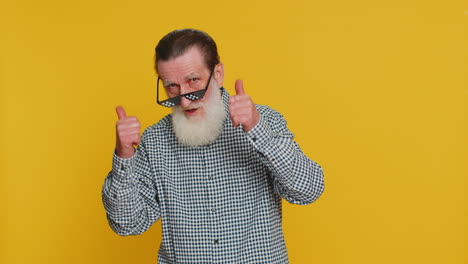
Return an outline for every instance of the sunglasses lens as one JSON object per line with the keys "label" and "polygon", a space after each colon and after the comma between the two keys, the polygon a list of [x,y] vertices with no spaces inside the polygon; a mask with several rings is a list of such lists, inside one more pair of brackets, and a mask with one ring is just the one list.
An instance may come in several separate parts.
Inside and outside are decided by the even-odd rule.
{"label": "sunglasses lens", "polygon": [[[160,104],[166,107],[170,107],[169,108],[174,106],[179,105],[180,100],[176,100],[180,98],[172,98],[161,102],[160,103]],[[178,103],[177,101],[178,101],[179,101]]]}
{"label": "sunglasses lens", "polygon": [[194,92],[183,95],[186,98],[193,101],[196,100],[202,99],[203,98],[206,91],[206,89],[202,89],[204,90],[201,90]]}

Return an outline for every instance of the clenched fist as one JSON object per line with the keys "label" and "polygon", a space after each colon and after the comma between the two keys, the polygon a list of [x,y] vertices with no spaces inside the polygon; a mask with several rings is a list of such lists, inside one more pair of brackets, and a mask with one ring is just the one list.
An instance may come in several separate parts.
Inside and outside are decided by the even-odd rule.
{"label": "clenched fist", "polygon": [[136,117],[132,116],[127,117],[125,110],[122,106],[117,106],[116,111],[119,119],[116,124],[116,149],[117,155],[121,158],[129,158],[133,156],[135,151],[134,147],[140,143],[140,123]]}
{"label": "clenched fist", "polygon": [[249,95],[245,94],[242,80],[237,80],[235,84],[236,95],[229,97],[229,110],[231,119],[235,128],[242,124],[243,131],[247,132],[256,126],[260,119],[259,114],[254,104]]}

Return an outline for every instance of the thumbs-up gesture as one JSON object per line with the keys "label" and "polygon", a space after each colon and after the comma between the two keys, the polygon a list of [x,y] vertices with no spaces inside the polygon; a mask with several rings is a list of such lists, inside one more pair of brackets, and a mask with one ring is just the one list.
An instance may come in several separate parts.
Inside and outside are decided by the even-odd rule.
{"label": "thumbs-up gesture", "polygon": [[236,95],[229,97],[229,110],[231,119],[235,128],[242,124],[243,131],[247,132],[254,128],[259,121],[260,118],[255,106],[249,95],[245,94],[242,80],[237,80],[235,84]]}
{"label": "thumbs-up gesture", "polygon": [[129,158],[133,156],[135,151],[134,146],[140,144],[140,123],[136,117],[132,116],[127,117],[125,110],[122,106],[117,106],[116,111],[119,119],[116,124],[116,149],[117,155],[121,158]]}

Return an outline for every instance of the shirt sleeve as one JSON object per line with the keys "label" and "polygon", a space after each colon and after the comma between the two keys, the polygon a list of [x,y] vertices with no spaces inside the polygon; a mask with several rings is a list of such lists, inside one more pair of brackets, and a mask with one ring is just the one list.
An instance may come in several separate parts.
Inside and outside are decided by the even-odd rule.
{"label": "shirt sleeve", "polygon": [[154,177],[149,165],[148,158],[146,154],[144,141],[142,138],[142,142],[136,150],[135,154],[132,158],[126,159],[119,158],[114,152],[112,170],[105,179],[102,191],[102,198],[108,221],[112,229],[118,234],[123,236],[140,234],[146,231],[160,216],[160,211],[156,188],[152,177]]}
{"label": "shirt sleeve", "polygon": [[307,157],[293,139],[293,135],[287,127],[285,119],[280,113],[269,108],[265,111],[260,111],[260,121],[254,128],[247,133],[249,139],[260,154],[262,162],[268,168],[271,173],[273,182],[274,190],[277,194],[291,203],[296,204],[309,204],[316,200],[322,193],[324,189],[323,170],[321,166]]}

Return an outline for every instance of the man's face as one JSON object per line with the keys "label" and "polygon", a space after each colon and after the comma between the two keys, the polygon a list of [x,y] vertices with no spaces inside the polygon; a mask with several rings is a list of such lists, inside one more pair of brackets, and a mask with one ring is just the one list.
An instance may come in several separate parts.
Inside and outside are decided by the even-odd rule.
{"label": "man's face", "polygon": [[[203,89],[205,88],[210,79],[209,79],[211,71],[204,62],[204,59],[198,47],[192,47],[180,56],[168,61],[159,61],[157,66],[159,75],[164,85],[166,92],[169,97],[173,97]],[[222,64],[218,64],[214,70],[212,78],[209,88],[204,97],[200,100],[192,101],[184,97],[181,98],[180,106],[179,107],[187,118],[192,119],[203,119],[206,113],[205,102],[209,101],[214,89],[218,89],[222,84],[223,78],[223,68]]]}
{"label": "man's face", "polygon": [[194,47],[186,51],[183,55],[168,61],[160,61],[157,66],[160,77],[164,84],[168,96],[172,97],[204,89],[209,81],[210,83],[209,88],[202,99],[193,101],[189,100],[184,97],[181,98],[180,105],[173,107],[172,121],[174,133],[181,144],[189,146],[201,146],[209,144],[213,142],[218,138],[222,131],[224,121],[226,117],[224,106],[221,96],[220,87],[223,81],[223,66],[220,62],[214,69],[211,80],[210,79],[210,70],[206,67],[201,53],[198,48]]}

